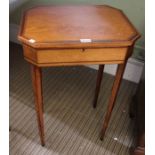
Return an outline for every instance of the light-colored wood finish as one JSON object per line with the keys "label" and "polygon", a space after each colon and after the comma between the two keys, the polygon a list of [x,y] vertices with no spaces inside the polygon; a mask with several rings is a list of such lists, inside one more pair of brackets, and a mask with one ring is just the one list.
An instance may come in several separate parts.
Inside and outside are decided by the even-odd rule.
{"label": "light-colored wood finish", "polygon": [[117,49],[113,48],[108,48],[106,49],[72,49],[58,50],[54,50],[38,51],[37,60],[38,58],[38,63],[48,63],[52,62],[56,63],[63,62],[85,62],[89,61],[93,62],[100,61],[110,61],[117,60],[119,61],[124,60],[126,55],[127,50],[125,47],[124,49],[122,48]]}
{"label": "light-colored wood finish", "polygon": [[47,66],[51,64],[51,63],[55,64],[64,63],[73,63],[75,66],[77,61],[77,63],[82,62],[92,62],[90,63],[96,62],[100,62],[104,63],[105,61],[107,62],[116,61],[120,61],[123,63],[124,60],[127,52],[127,48],[105,48],[87,49],[51,49],[37,50],[25,45],[23,46],[24,50],[24,56],[26,59],[30,59],[32,61],[37,64],[46,64]]}
{"label": "light-colored wood finish", "polygon": [[108,6],[104,5],[96,6],[91,5],[89,6],[83,6],[80,5],[76,6],[42,6],[34,8],[29,9],[24,13],[23,18],[21,22],[21,28],[18,37],[21,42],[22,42],[24,51],[24,56],[27,61],[32,64],[33,68],[32,71],[33,77],[34,89],[36,96],[36,103],[38,118],[38,122],[40,133],[41,143],[44,144],[43,111],[42,101],[41,80],[41,74],[40,67],[61,66],[81,65],[88,64],[99,64],[101,65],[98,78],[96,90],[95,100],[96,100],[94,105],[96,105],[97,98],[102,78],[103,64],[119,64],[118,70],[116,76],[113,87],[111,96],[109,101],[108,108],[102,131],[101,138],[102,139],[107,128],[114,105],[119,87],[125,67],[127,60],[132,53],[131,47],[133,47],[134,43],[140,36],[139,34],[131,23],[121,10]]}
{"label": "light-colored wood finish", "polygon": [[[19,38],[22,42],[27,44],[32,47],[37,48],[59,48],[70,47],[68,48],[75,47],[73,48],[80,47],[92,47],[92,46],[96,47],[100,46],[104,47],[123,46],[128,46],[132,45],[132,42],[139,37],[138,33],[121,10],[116,9],[108,6],[104,6],[100,5],[101,6],[50,6],[38,7],[30,9],[26,11],[23,17],[23,24],[19,36]],[[90,43],[81,43],[79,39],[90,39],[93,41]],[[36,41],[33,43],[29,42],[30,38]]]}

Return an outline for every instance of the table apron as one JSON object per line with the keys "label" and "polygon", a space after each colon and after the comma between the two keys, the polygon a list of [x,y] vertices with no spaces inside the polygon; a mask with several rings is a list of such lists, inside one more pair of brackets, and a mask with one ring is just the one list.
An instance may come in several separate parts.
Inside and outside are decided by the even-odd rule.
{"label": "table apron", "polygon": [[86,49],[49,49],[37,50],[28,46],[23,46],[24,52],[24,56],[26,60],[38,66],[54,66],[67,65],[94,64],[119,64],[123,63],[125,59],[127,54],[128,48],[124,47],[125,48],[106,48]]}

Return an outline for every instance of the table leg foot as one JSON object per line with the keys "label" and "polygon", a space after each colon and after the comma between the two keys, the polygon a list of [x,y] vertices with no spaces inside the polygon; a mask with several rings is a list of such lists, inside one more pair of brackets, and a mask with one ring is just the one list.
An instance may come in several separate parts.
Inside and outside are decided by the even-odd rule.
{"label": "table leg foot", "polygon": [[41,144],[43,148],[45,145],[45,143],[44,143]]}
{"label": "table leg foot", "polygon": [[100,140],[103,141],[104,137],[102,136],[101,135]]}
{"label": "table leg foot", "polygon": [[95,109],[96,108],[96,104],[93,104],[93,108]]}

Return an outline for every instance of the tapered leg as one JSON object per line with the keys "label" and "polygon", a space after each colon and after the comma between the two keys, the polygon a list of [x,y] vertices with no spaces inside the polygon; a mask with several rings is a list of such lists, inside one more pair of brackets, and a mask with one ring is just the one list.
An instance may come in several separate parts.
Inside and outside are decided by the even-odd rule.
{"label": "tapered leg", "polygon": [[110,99],[108,105],[108,107],[105,118],[103,125],[103,127],[101,133],[101,138],[100,138],[102,141],[105,134],[105,132],[107,128],[111,115],[115,102],[116,98],[119,88],[120,84],[124,71],[126,64],[125,62],[124,64],[122,64],[118,65],[117,71],[113,85],[113,86]]}
{"label": "tapered leg", "polygon": [[43,115],[43,104],[42,89],[42,83],[41,68],[40,68],[36,66],[32,65],[31,67],[32,77],[33,88],[35,97],[35,104],[37,115],[38,125],[40,137],[41,143],[43,147],[45,145],[44,136],[44,130]]}
{"label": "tapered leg", "polygon": [[94,99],[93,103],[93,107],[96,108],[97,104],[98,97],[100,89],[102,79],[103,73],[104,65],[99,65],[99,68],[97,78],[96,86]]}

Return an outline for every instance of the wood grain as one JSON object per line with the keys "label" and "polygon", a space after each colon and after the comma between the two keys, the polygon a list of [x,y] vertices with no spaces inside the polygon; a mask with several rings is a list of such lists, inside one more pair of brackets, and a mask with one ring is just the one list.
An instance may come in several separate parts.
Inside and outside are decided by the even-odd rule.
{"label": "wood grain", "polygon": [[[43,6],[33,8],[26,11],[23,17],[23,21],[21,24],[21,30],[18,36],[19,40],[27,44],[32,47],[37,48],[62,48],[67,47],[71,48],[96,47],[101,47],[130,46],[136,40],[140,37],[139,33],[137,31],[129,21],[126,17],[121,10],[107,6],[103,5],[89,6]],[[89,43],[81,43],[79,39],[90,39],[93,41]],[[36,41],[33,43],[29,42],[30,38]]]}
{"label": "wood grain", "polygon": [[82,62],[92,62],[92,64],[96,62],[113,61],[124,61],[127,52],[127,48],[106,48],[88,49],[59,49],[53,50],[37,50],[25,45],[24,46],[24,57],[33,61],[38,64],[46,64],[46,65],[50,64],[54,63],[52,64],[58,63],[56,64],[63,63],[67,63]]}

